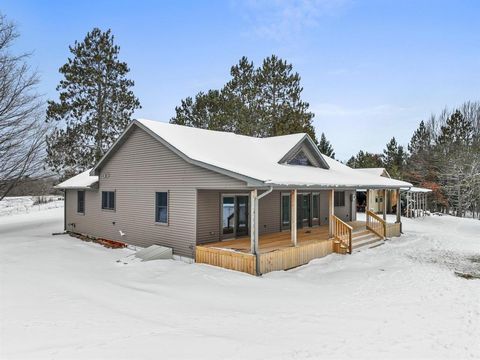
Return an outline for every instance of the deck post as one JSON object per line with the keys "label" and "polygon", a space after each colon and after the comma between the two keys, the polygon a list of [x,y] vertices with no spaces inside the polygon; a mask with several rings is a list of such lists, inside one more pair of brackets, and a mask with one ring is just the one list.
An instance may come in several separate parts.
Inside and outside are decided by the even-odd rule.
{"label": "deck post", "polygon": [[258,227],[256,219],[256,206],[257,190],[255,189],[250,191],[250,224],[251,246],[251,253],[255,255],[257,253],[258,241]]}
{"label": "deck post", "polygon": [[[330,238],[333,237],[333,229],[334,223],[333,225],[334,206],[334,192],[333,188],[330,192],[329,190],[328,201],[328,207],[329,227],[329,236]],[[368,195],[368,191],[367,189],[367,193]]]}
{"label": "deck post", "polygon": [[397,189],[396,192],[396,222],[399,223],[401,222],[401,202],[400,193],[400,189]]}
{"label": "deck post", "polygon": [[407,191],[406,196],[406,216],[407,218],[411,217],[409,215],[409,210],[410,204],[409,206],[410,200],[410,193],[411,192]]}
{"label": "deck post", "polygon": [[369,210],[370,195],[370,189],[367,189],[366,194],[366,199],[365,212],[366,214],[367,210]]}
{"label": "deck post", "polygon": [[290,191],[290,200],[291,209],[290,214],[291,214],[290,218],[291,234],[291,241],[293,246],[297,246],[297,189],[295,189]]}
{"label": "deck post", "polygon": [[383,220],[385,220],[388,218],[386,217],[387,211],[387,189],[384,189],[383,192]]}

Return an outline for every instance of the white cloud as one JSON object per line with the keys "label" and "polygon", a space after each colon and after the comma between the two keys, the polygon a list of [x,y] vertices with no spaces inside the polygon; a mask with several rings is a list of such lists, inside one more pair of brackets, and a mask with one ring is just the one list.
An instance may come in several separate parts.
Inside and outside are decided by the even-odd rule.
{"label": "white cloud", "polygon": [[235,6],[250,24],[249,34],[264,38],[280,41],[292,38],[301,33],[304,29],[313,28],[319,25],[321,17],[336,15],[350,0],[273,0],[269,1],[265,0],[248,0],[235,2]]}

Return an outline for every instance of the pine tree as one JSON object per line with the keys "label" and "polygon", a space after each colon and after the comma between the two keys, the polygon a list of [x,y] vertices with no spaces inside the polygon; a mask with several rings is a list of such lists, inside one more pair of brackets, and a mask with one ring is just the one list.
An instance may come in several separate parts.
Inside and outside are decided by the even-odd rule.
{"label": "pine tree", "polygon": [[383,153],[383,160],[384,166],[391,177],[398,179],[403,179],[403,174],[404,166],[406,155],[404,151],[403,146],[397,144],[395,137],[393,137],[386,146],[386,148]]}
{"label": "pine tree", "polygon": [[219,106],[212,107],[210,102],[205,102],[205,94],[202,92],[197,95],[195,99],[189,98],[182,100],[181,105],[176,108],[176,115],[169,121],[172,123],[193,126],[197,126],[214,130],[226,130],[245,135],[261,137],[306,132],[316,141],[314,128],[312,124],[313,114],[308,111],[309,104],[301,100],[301,94],[303,89],[300,85],[300,77],[298,73],[294,73],[292,65],[274,55],[263,60],[263,65],[255,70],[254,64],[244,56],[237,65],[232,66],[230,73],[232,77],[221,90],[209,90],[207,94],[215,92],[216,102]]}
{"label": "pine tree", "polygon": [[325,134],[322,132],[318,148],[321,153],[326,155],[334,159],[335,157],[335,153],[333,147],[329,141],[326,138]]}
{"label": "pine tree", "polygon": [[292,65],[274,55],[264,59],[261,69],[260,67],[257,71],[257,78],[259,89],[259,96],[262,105],[260,111],[262,127],[265,132],[260,135],[267,136],[285,135],[293,133],[304,132],[309,134],[312,139],[316,142],[316,138],[312,122],[314,115],[308,111],[309,104],[301,100],[301,94],[303,89],[300,85],[300,77],[298,73],[294,73]]}
{"label": "pine tree", "polygon": [[443,189],[449,200],[449,206],[453,207],[456,211],[456,216],[463,216],[465,209],[471,205],[471,197],[474,196],[470,182],[470,178],[472,171],[471,167],[478,155],[473,149],[474,131],[473,125],[467,120],[458,109],[447,120],[445,125],[441,126],[439,135],[435,146],[436,152],[436,162],[439,169],[439,178],[442,185]]}
{"label": "pine tree", "polygon": [[360,150],[358,154],[355,157],[353,156],[348,160],[347,165],[353,168],[376,168],[383,167],[382,156],[383,155],[370,153]]}
{"label": "pine tree", "polygon": [[47,163],[55,172],[77,173],[94,165],[103,155],[129,123],[134,110],[140,107],[140,103],[131,90],[134,82],[126,77],[129,71],[127,64],[118,59],[120,47],[114,44],[114,37],[109,29],[105,32],[95,27],[85,38],[82,42],[75,41],[75,45],[68,48],[73,56],[59,70],[63,77],[56,89],[60,92],[58,102],[52,101],[48,102],[46,122],[56,123],[56,128],[52,135],[47,138]]}
{"label": "pine tree", "polygon": [[229,114],[226,113],[224,109],[226,108],[225,104],[226,100],[221,92],[217,90],[210,90],[206,93],[200,92],[195,96],[195,100],[189,97],[181,101],[181,105],[175,108],[176,114],[176,124],[212,130],[233,131],[232,124],[229,120]]}
{"label": "pine tree", "polygon": [[244,56],[240,59],[239,63],[231,67],[230,74],[232,78],[227,83],[221,91],[225,100],[224,107],[224,111],[228,114],[233,131],[240,134],[251,136],[260,136],[262,132],[262,127],[260,122],[259,109],[260,106],[257,82],[256,70],[253,63]]}

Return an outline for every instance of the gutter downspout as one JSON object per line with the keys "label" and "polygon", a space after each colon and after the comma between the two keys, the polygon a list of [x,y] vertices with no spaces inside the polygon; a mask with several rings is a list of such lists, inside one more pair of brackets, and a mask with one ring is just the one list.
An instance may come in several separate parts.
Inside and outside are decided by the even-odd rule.
{"label": "gutter downspout", "polygon": [[259,233],[258,218],[259,200],[269,194],[273,191],[273,186],[270,186],[268,190],[261,194],[255,197],[254,200],[255,217],[254,226],[255,227],[254,232],[256,239],[255,253],[256,265],[256,275],[259,276],[261,275],[260,271],[259,242]]}

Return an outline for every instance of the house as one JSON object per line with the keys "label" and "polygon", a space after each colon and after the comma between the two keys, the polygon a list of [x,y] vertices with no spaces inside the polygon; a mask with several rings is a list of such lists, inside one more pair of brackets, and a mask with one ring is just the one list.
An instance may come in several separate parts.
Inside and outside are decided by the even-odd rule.
{"label": "house", "polygon": [[94,168],[65,181],[56,187],[65,191],[65,231],[112,240],[143,247],[155,244],[171,247],[175,255],[210,264],[254,274],[295,267],[332,252],[351,253],[356,247],[400,235],[400,212],[395,223],[389,224],[372,212],[367,212],[366,222],[356,221],[356,189],[393,189],[398,192],[401,187],[411,187],[409,183],[357,171],[320,153],[308,134],[297,134],[264,138],[257,138],[229,133],[194,128],[147,120],[134,120]]}

